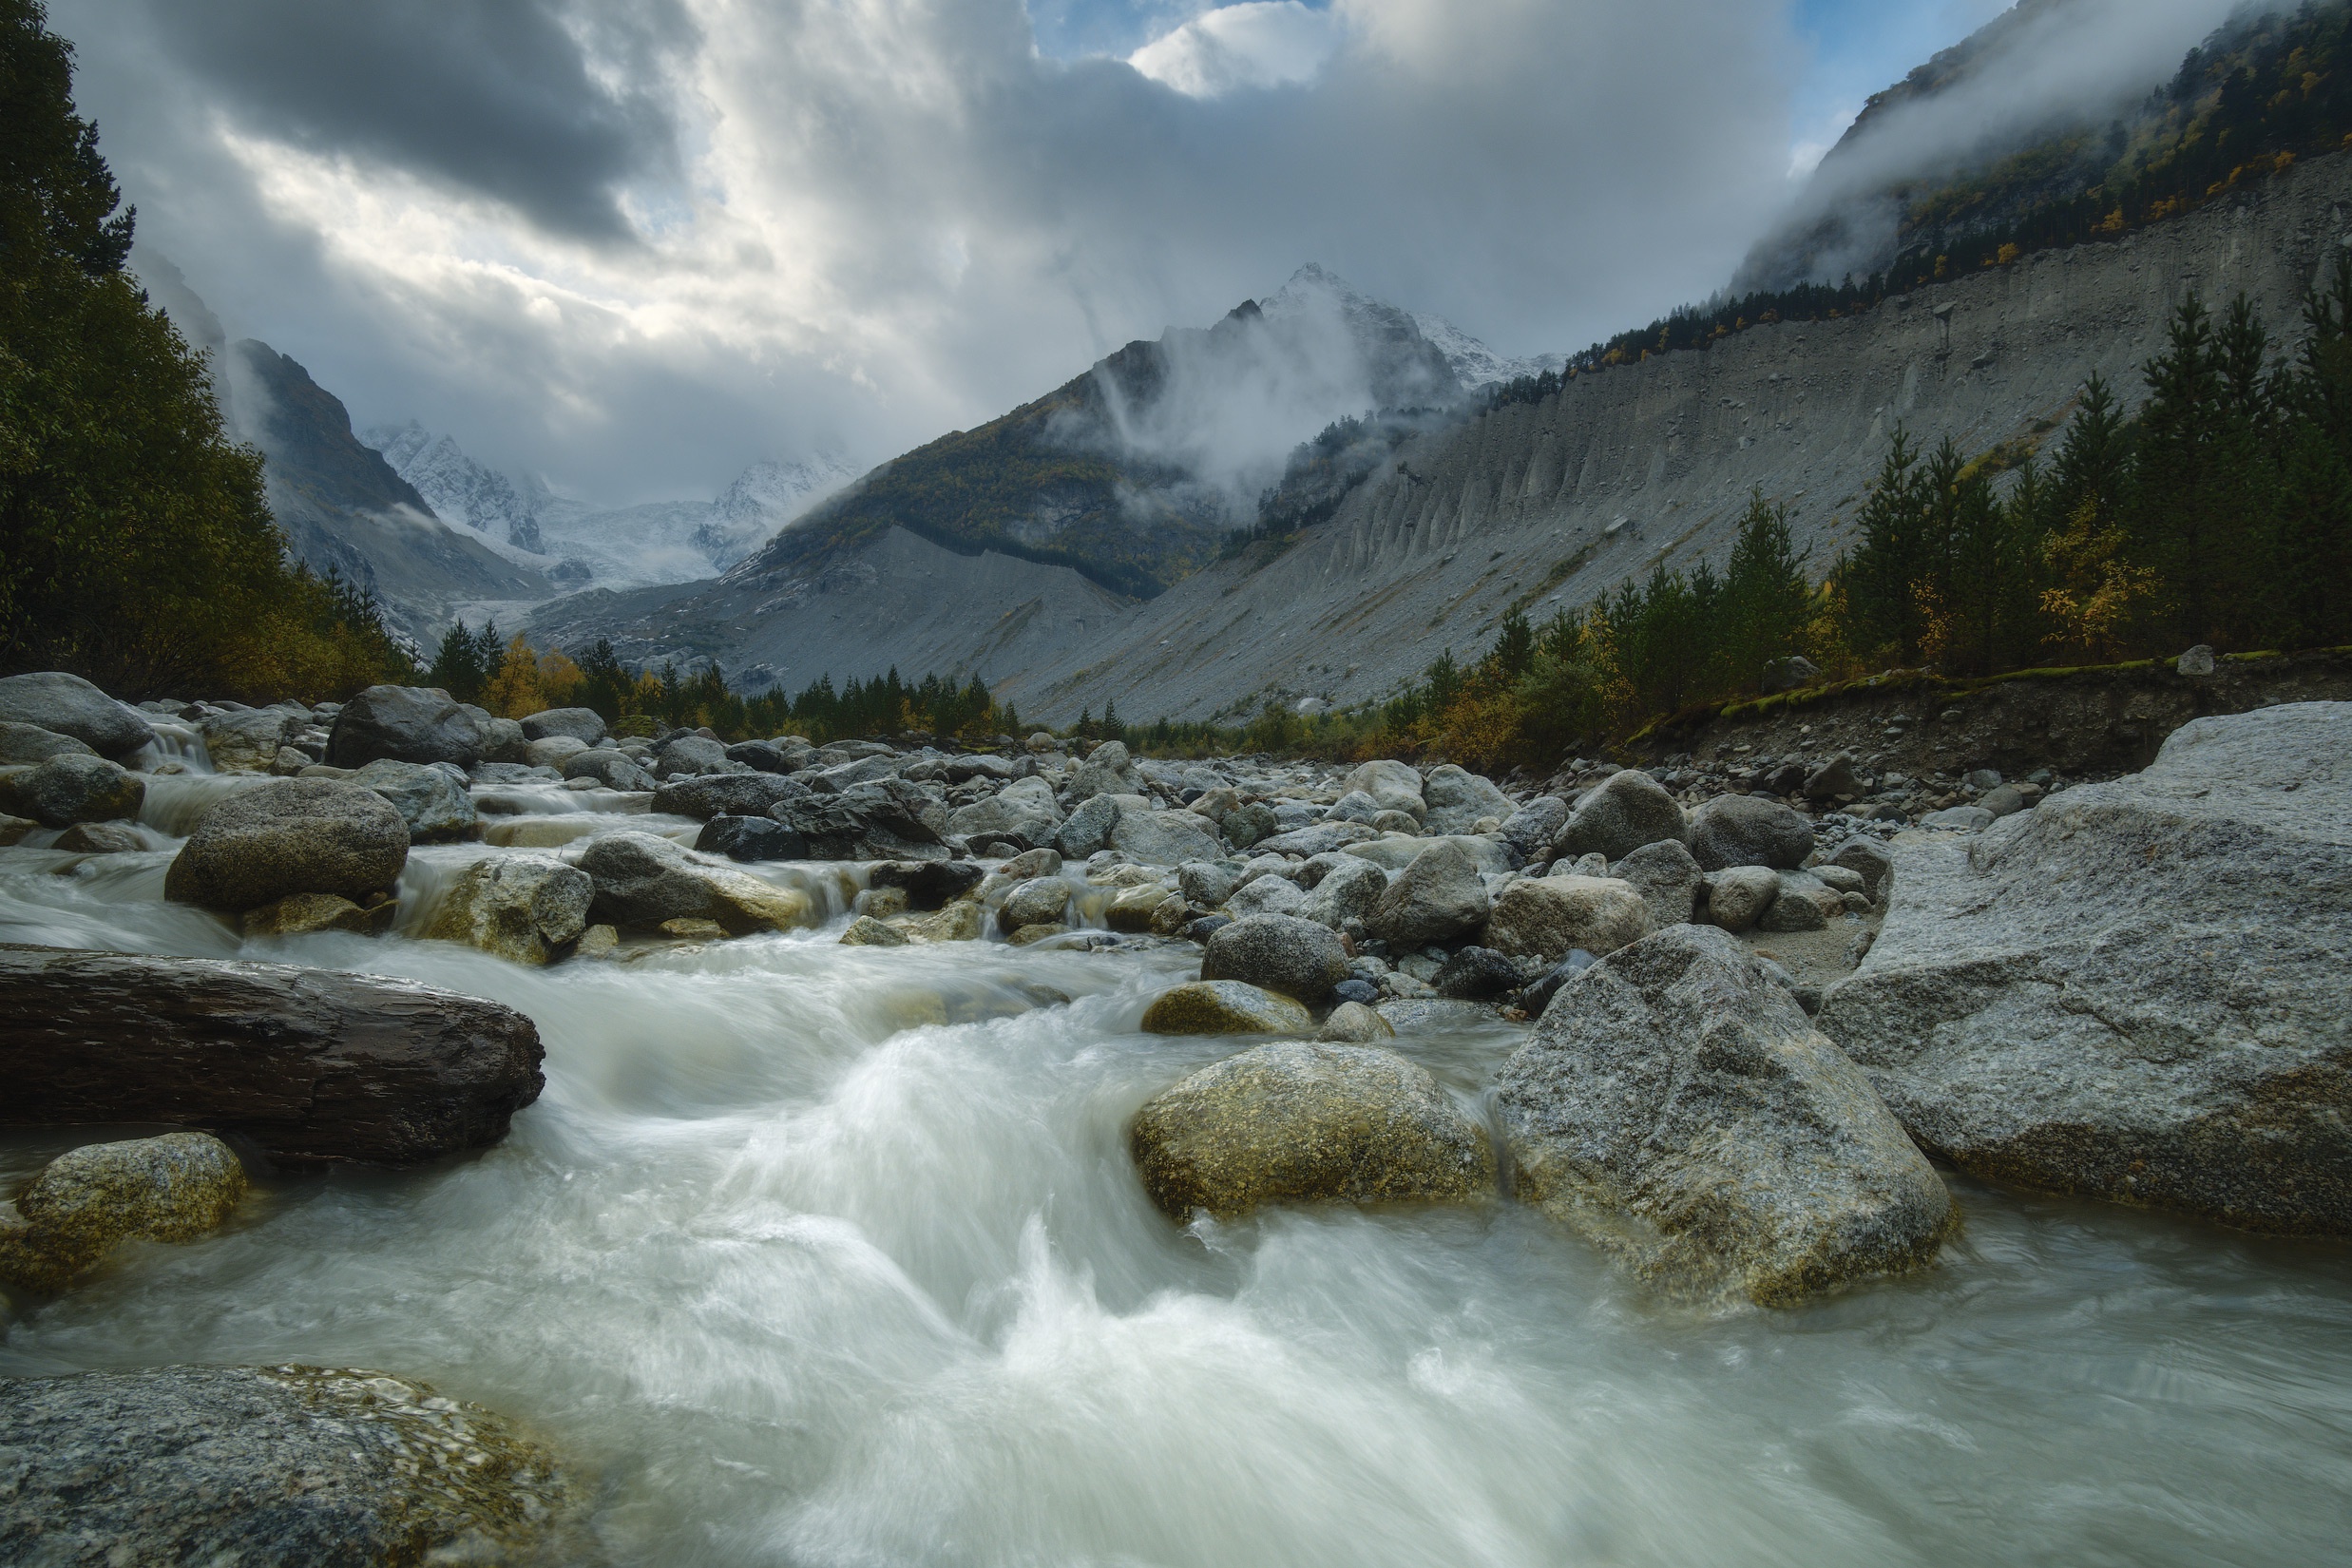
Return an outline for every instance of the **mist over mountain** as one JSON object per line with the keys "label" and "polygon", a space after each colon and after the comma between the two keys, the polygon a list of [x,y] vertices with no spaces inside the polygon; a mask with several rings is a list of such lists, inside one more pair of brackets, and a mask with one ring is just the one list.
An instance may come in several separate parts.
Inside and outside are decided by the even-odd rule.
{"label": "mist over mountain", "polygon": [[360,440],[381,453],[394,472],[414,487],[442,519],[498,537],[517,547],[537,554],[546,554],[539,530],[537,498],[468,456],[449,435],[433,436],[412,420],[404,425],[376,427],[361,433]]}

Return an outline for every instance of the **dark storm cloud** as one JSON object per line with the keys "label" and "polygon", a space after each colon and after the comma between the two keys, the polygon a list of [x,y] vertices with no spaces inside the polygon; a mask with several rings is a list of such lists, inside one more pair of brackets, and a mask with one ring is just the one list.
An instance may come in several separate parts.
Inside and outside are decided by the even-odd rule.
{"label": "dark storm cloud", "polygon": [[301,0],[143,0],[159,52],[210,87],[221,111],[245,131],[321,152],[376,163],[500,201],[547,229],[607,239],[629,232],[617,197],[627,181],[675,169],[675,133],[659,84],[665,61],[693,43],[693,30],[676,0],[368,0],[355,4]]}

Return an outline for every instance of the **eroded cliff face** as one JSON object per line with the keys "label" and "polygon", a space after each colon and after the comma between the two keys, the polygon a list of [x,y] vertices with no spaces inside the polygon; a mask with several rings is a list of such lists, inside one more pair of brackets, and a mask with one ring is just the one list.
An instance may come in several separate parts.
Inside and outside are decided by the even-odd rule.
{"label": "eroded cliff face", "polygon": [[1450,647],[1460,657],[1482,652],[1506,608],[1523,599],[1534,615],[1581,604],[1658,564],[1723,564],[1750,491],[1789,504],[1793,531],[1818,575],[1851,543],[1857,507],[1899,422],[1928,446],[1948,434],[1973,453],[2014,439],[2054,442],[2085,379],[2100,372],[2133,404],[2145,394],[2140,367],[2161,347],[2170,313],[2193,291],[2217,305],[2244,290],[2282,335],[2298,325],[2300,299],[2352,234],[2352,153],[2308,162],[2235,198],[2114,243],[2047,254],[1930,288],[1851,320],[1751,328],[1711,348],[1576,380],[1542,405],[1518,405],[1411,442],[1331,518],[1271,563],[1225,562],[1010,670],[984,669],[1029,716],[1057,721],[1114,700],[1130,719],[1244,715],[1267,700],[1319,697],[1342,705],[1380,696]]}

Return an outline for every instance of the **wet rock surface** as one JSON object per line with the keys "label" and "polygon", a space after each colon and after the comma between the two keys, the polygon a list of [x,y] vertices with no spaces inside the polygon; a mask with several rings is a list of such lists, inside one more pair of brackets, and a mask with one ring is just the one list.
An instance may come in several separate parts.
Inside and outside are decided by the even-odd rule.
{"label": "wet rock surface", "polygon": [[484,738],[476,719],[449,697],[429,689],[380,685],[365,689],[343,705],[329,733],[325,760],[333,766],[356,769],[378,759],[422,764],[448,762],[468,770],[484,759]]}
{"label": "wet rock surface", "polygon": [[407,860],[410,843],[408,826],[397,809],[373,790],[328,779],[289,779],[244,789],[206,810],[173,862],[166,879],[166,897],[220,909],[244,911],[296,892],[328,892],[358,902],[394,886]]}
{"label": "wet rock surface", "polygon": [[1282,914],[1253,914],[1234,921],[1213,933],[1204,948],[1203,980],[1237,980],[1310,1004],[1321,1002],[1349,972],[1346,949],[1339,935],[1322,925]]}
{"label": "wet rock surface", "polygon": [[77,739],[101,755],[120,759],[140,749],[154,739],[151,726],[89,681],[65,672],[37,672],[0,678],[0,721],[27,725]]}
{"label": "wet rock surface", "polygon": [[275,965],[0,946],[0,1069],[11,1089],[0,1101],[0,1123],[23,1125],[149,1121],[239,1134],[280,1159],[411,1165],[488,1146],[504,1137],[512,1115],[536,1099],[543,1085],[539,1035],[528,1018],[505,1006],[408,982]]}
{"label": "wet rock surface", "polygon": [[576,864],[594,883],[593,917],[623,927],[654,927],[673,918],[711,920],[736,935],[756,930],[789,930],[809,923],[813,911],[806,895],[726,868],[704,863],[676,842],[651,833],[630,831],[602,835],[590,841]]}
{"label": "wet rock surface", "polygon": [[491,1411],[440,1397],[428,1386],[381,1372],[293,1366],[247,1367],[185,1366],[0,1381],[0,1558],[19,1564],[246,1563],[344,1565],[578,1561],[589,1543],[579,1530],[581,1502],[548,1450]]}
{"label": "wet rock surface", "polygon": [[469,865],[444,897],[424,934],[430,939],[464,943],[515,963],[537,966],[548,963],[580,938],[585,928],[596,888],[586,872],[546,855],[498,856]]}
{"label": "wet rock surface", "polygon": [[1146,1010],[1140,1025],[1145,1032],[1169,1035],[1297,1034],[1313,1027],[1309,1010],[1291,998],[1236,980],[1210,980],[1179,985],[1160,994]]}
{"label": "wet rock surface", "polygon": [[215,1229],[225,1220],[247,1191],[246,1172],[227,1145],[204,1133],[180,1132],[148,1138],[84,1145],[53,1159],[13,1199],[20,1224],[0,1223],[0,1281],[37,1291],[57,1292],[95,1267],[118,1245],[128,1240],[186,1241]]}

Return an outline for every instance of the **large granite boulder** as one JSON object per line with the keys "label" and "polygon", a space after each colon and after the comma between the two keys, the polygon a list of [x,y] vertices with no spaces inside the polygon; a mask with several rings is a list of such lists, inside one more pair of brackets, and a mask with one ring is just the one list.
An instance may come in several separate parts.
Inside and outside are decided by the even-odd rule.
{"label": "large granite boulder", "polygon": [[38,672],[0,678],[0,720],[28,725],[79,739],[100,755],[120,759],[152,742],[155,735],[147,721],[84,679],[65,672]]}
{"label": "large granite boulder", "polygon": [[1148,1006],[1139,1025],[1144,1032],[1166,1035],[1304,1034],[1314,1026],[1308,1009],[1291,998],[1240,981],[1214,980],[1179,985],[1161,994]]}
{"label": "large granite boulder", "polygon": [[382,759],[356,769],[343,782],[371,790],[393,805],[407,824],[411,843],[452,842],[478,836],[480,821],[464,778],[446,764],[425,765]]}
{"label": "large granite boulder", "polygon": [[1339,930],[1352,921],[1368,924],[1390,882],[1386,871],[1368,861],[1348,856],[1348,863],[1329,870],[1316,883],[1310,893],[1293,911],[1300,917]]}
{"label": "large granite boulder", "polygon": [[723,855],[737,862],[790,861],[813,858],[807,835],[798,830],[769,816],[720,815],[710,817],[695,840],[694,848],[698,853]]}
{"label": "large granite boulder", "polygon": [[774,773],[755,772],[741,774],[676,776],[659,784],[650,808],[657,813],[680,815],[703,821],[721,815],[759,816],[768,814],[774,806],[786,801],[802,802],[813,799],[813,791],[798,781]]}
{"label": "large granite boulder", "polygon": [[281,748],[292,745],[311,727],[308,710],[285,707],[269,707],[206,715],[198,722],[210,762],[216,773],[271,774]]}
{"label": "large granite boulder", "polygon": [[1552,846],[1571,815],[1567,802],[1555,795],[1543,795],[1529,801],[1503,820],[1500,834],[1520,866],[1550,857]]}
{"label": "large granite boulder", "polygon": [[1726,795],[1705,801],[1691,813],[1689,841],[1692,855],[1703,870],[1716,871],[1748,865],[1791,870],[1801,866],[1815,848],[1813,824],[1790,807],[1763,795]]}
{"label": "large granite boulder", "polygon": [[[924,813],[931,804],[917,787],[893,777],[833,794],[803,794],[779,799],[767,809],[771,817],[805,837],[809,858],[869,861],[947,860],[950,852]],[[793,781],[757,774],[743,776],[764,785],[789,784]]]}
{"label": "large granite boulder", "polygon": [[184,1241],[204,1234],[224,1221],[246,1191],[246,1172],[227,1145],[204,1133],[178,1132],[154,1138],[84,1145],[53,1159],[15,1197],[16,1222],[0,1219],[0,1280],[32,1291],[57,1292],[102,1261],[120,1243],[130,1240]]}
{"label": "large granite boulder", "polygon": [[1785,1305],[1860,1277],[1912,1269],[1931,1258],[1955,1221],[1950,1194],[1853,1063],[1846,1060],[1735,940],[1711,927],[1675,926],[1600,960],[1560,988],[1532,1035],[1498,1075],[1498,1106],[1521,1195],[1628,1258],[1646,1278],[1673,1295],[1703,1299],[1740,1293],[1764,1306]]}
{"label": "large granite boulder", "polygon": [[432,689],[379,685],[365,689],[343,705],[329,733],[326,761],[333,766],[354,769],[380,758],[414,763],[449,762],[468,770],[484,759],[484,737],[477,720],[448,696]]}
{"label": "large granite boulder", "polygon": [[1434,768],[1423,782],[1422,794],[1427,810],[1423,821],[1424,831],[1431,834],[1471,833],[1478,822],[1490,816],[1501,822],[1515,814],[1515,803],[1488,779],[1449,763]]}
{"label": "large granite boulder", "polygon": [[1360,793],[1370,796],[1381,810],[1401,810],[1421,822],[1430,807],[1425,799],[1422,776],[1412,766],[1394,759],[1381,759],[1364,763],[1348,774],[1339,787],[1343,794]]}
{"label": "large granite boulder", "polygon": [[988,798],[952,812],[946,832],[978,842],[992,838],[1015,838],[1026,848],[1053,844],[1063,816],[1050,786],[1040,777],[1018,779]]}
{"label": "large granite boulder", "polygon": [[1215,930],[1205,946],[1202,972],[1203,980],[1237,980],[1313,1004],[1322,1001],[1349,974],[1348,952],[1338,933],[1324,926],[1285,914],[1266,913],[1248,915]]}
{"label": "large granite boulder", "polygon": [[679,919],[713,921],[734,935],[767,930],[788,930],[813,923],[813,906],[807,896],[725,867],[709,864],[672,840],[642,832],[627,831],[602,835],[590,841],[577,864],[594,882],[593,918],[619,927],[650,928]]}
{"label": "large granite boulder", "polygon": [[656,750],[651,771],[660,779],[726,774],[737,771],[743,765],[731,762],[722,743],[704,736],[690,733],[672,736]]}
{"label": "large granite boulder", "polygon": [[1887,922],[1859,969],[1826,993],[1819,1023],[1869,1073],[1883,1097],[1922,1148],[1989,1180],[2167,1209],[2261,1231],[2352,1234],[2352,703],[2312,701],[2192,721],[2173,734],[2143,774],[2064,791],[1967,840],[1909,833],[1895,840],[1896,874]]}
{"label": "large granite boulder", "polygon": [[0,765],[40,763],[59,755],[96,755],[94,749],[78,738],[45,729],[37,725],[0,719]]}
{"label": "large granite boulder", "polygon": [[1213,860],[1223,852],[1223,846],[1212,823],[1189,812],[1120,810],[1111,833],[1108,846],[1123,852],[1139,864],[1173,867],[1189,861]]}
{"label": "large granite boulder", "polygon": [[358,903],[395,885],[407,861],[411,835],[400,812],[378,793],[347,782],[323,779],[285,779],[240,790],[211,806],[201,818],[167,871],[166,898],[240,913],[297,892],[331,892]]}
{"label": "large granite boulder", "polygon": [[174,1123],[243,1136],[280,1161],[349,1161],[409,1166],[488,1146],[504,1138],[513,1113],[534,1100],[542,1088],[540,1042],[530,1019],[505,1006],[409,982],[279,965],[0,946],[0,1125]]}
{"label": "large granite boulder", "polygon": [[870,886],[879,889],[894,888],[904,890],[908,910],[934,911],[972,892],[986,876],[982,867],[970,861],[919,861],[889,862],[874,865],[869,872]]}
{"label": "large granite boulder", "polygon": [[0,1381],[0,1559],[13,1564],[393,1564],[582,1561],[593,1558],[583,1504],[551,1454],[488,1409],[441,1398],[428,1386],[380,1372],[290,1366],[257,1367],[182,1366]]}
{"label": "large granite boulder", "polygon": [[1141,773],[1122,742],[1112,740],[1097,745],[1077,768],[1069,792],[1073,801],[1082,801],[1102,794],[1142,795],[1147,786]]}
{"label": "large granite boulder", "polygon": [[[1236,848],[1249,848],[1254,855],[1297,855],[1308,857],[1329,853],[1354,844],[1378,839],[1378,832],[1362,823],[1342,820],[1322,822],[1258,838],[1248,846],[1233,838]],[[1256,808],[1244,808],[1227,817],[1227,836],[1231,839],[1233,820]]]}
{"label": "large granite boulder", "polygon": [[1554,965],[1578,948],[1596,955],[1613,952],[1650,934],[1656,927],[1651,905],[1633,884],[1614,878],[1559,875],[1512,881],[1495,900],[1484,938],[1486,947],[1512,957],[1532,957]]}
{"label": "large granite boulder", "polygon": [[543,966],[570,947],[583,933],[594,896],[593,880],[584,872],[547,854],[497,854],[476,862],[465,870],[444,897],[423,934],[429,939],[464,943],[515,963]]}
{"label": "large granite boulder", "polygon": [[1572,860],[1596,852],[1614,863],[1651,842],[1685,840],[1688,830],[1683,812],[1672,794],[1647,773],[1629,769],[1620,771],[1583,795],[1555,839],[1553,852],[1558,857]]}
{"label": "large granite boulder", "polygon": [[1611,876],[1631,885],[1649,906],[1652,925],[1657,928],[1692,920],[1706,885],[1703,871],[1687,847],[1678,840],[1667,839],[1647,844],[1630,853],[1611,868]]}
{"label": "large granite boulder", "polygon": [[1229,1219],[1269,1204],[1302,1202],[1469,1202],[1492,1195],[1497,1179],[1493,1153],[1483,1129],[1464,1115],[1429,1072],[1392,1051],[1349,1044],[1284,1042],[1258,1047],[1195,1073],[1140,1108],[1130,1129],[1130,1147],[1147,1194],[1160,1210],[1181,1223],[1199,1211]]}
{"label": "large granite boulder", "polygon": [[1053,845],[1066,859],[1080,861],[1109,847],[1121,813],[1119,798],[1110,794],[1097,794],[1077,805],[1054,832]]}
{"label": "large granite boulder", "polygon": [[598,745],[606,736],[606,722],[593,710],[582,706],[543,711],[527,716],[519,722],[526,741],[535,742],[561,736],[575,738],[588,746]]}
{"label": "large granite boulder", "polygon": [[1490,899],[1475,860],[1460,845],[1443,840],[1416,857],[1384,889],[1365,924],[1372,935],[1396,947],[1407,948],[1452,939],[1484,925],[1490,913]]}
{"label": "large granite boulder", "polygon": [[65,828],[80,822],[96,822],[136,817],[144,797],[143,780],[110,760],[92,755],[59,755],[7,778],[0,788],[0,803],[13,814],[30,818],[52,828]]}
{"label": "large granite boulder", "polygon": [[588,778],[612,790],[631,793],[657,791],[660,782],[650,771],[629,755],[615,749],[597,747],[571,755],[560,766],[565,778]]}

